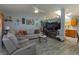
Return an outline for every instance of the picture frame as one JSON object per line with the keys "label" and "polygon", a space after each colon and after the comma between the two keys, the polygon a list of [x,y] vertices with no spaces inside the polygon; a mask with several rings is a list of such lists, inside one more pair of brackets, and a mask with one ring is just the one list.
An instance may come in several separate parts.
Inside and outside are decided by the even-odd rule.
{"label": "picture frame", "polygon": [[22,18],[22,24],[25,24],[25,18]]}
{"label": "picture frame", "polygon": [[26,19],[26,25],[34,25],[34,20],[32,19]]}

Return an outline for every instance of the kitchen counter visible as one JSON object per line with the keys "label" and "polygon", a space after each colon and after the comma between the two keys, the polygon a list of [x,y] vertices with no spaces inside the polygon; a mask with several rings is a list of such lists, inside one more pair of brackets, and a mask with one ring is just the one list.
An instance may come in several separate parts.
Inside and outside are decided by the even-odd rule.
{"label": "kitchen counter visible", "polygon": [[74,30],[69,29],[65,30],[65,35],[69,37],[75,38],[77,33],[77,30]]}
{"label": "kitchen counter visible", "polygon": [[65,29],[68,30],[78,30],[78,27],[76,26],[65,26]]}

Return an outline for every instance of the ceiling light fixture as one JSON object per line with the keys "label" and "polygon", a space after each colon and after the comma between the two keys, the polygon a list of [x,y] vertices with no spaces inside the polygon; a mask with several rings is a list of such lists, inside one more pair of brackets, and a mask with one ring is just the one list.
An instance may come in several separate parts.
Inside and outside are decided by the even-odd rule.
{"label": "ceiling light fixture", "polygon": [[37,10],[34,10],[34,13],[39,13],[39,10],[35,9]]}
{"label": "ceiling light fixture", "polygon": [[[61,10],[57,10],[55,13],[59,16],[61,16]],[[71,16],[73,14],[70,12],[67,13],[66,11],[65,16]]]}
{"label": "ceiling light fixture", "polygon": [[71,16],[73,14],[71,13],[67,13],[66,16]]}
{"label": "ceiling light fixture", "polygon": [[55,13],[60,16],[61,16],[61,11],[59,10],[58,9]]}

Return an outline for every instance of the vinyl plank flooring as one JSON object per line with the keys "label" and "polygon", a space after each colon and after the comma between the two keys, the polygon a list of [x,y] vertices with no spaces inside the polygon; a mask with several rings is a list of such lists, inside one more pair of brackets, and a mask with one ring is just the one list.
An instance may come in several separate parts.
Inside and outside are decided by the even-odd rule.
{"label": "vinyl plank flooring", "polygon": [[[63,42],[61,42],[52,38],[47,38],[47,44],[46,41],[45,43],[43,39],[41,43],[38,42],[38,39],[30,40],[29,41],[27,44],[27,45],[32,43],[36,43],[36,51],[37,55],[79,55],[79,46],[76,46],[76,42],[74,41],[72,40],[74,39],[68,40],[70,39],[65,39],[65,41]],[[8,54],[4,51],[2,51],[0,54]]]}

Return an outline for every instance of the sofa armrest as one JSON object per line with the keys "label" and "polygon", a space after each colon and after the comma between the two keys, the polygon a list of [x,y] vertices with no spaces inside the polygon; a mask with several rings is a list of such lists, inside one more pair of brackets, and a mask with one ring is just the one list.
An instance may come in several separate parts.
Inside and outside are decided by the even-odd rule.
{"label": "sofa armrest", "polygon": [[28,35],[27,36],[28,39],[38,38],[39,36],[39,34],[30,34]]}
{"label": "sofa armrest", "polygon": [[23,40],[19,40],[19,44],[25,43],[30,39],[25,39]]}
{"label": "sofa armrest", "polygon": [[31,44],[29,45],[16,50],[16,51],[11,54],[13,55],[35,55],[36,53],[36,47],[34,42],[33,44]]}

